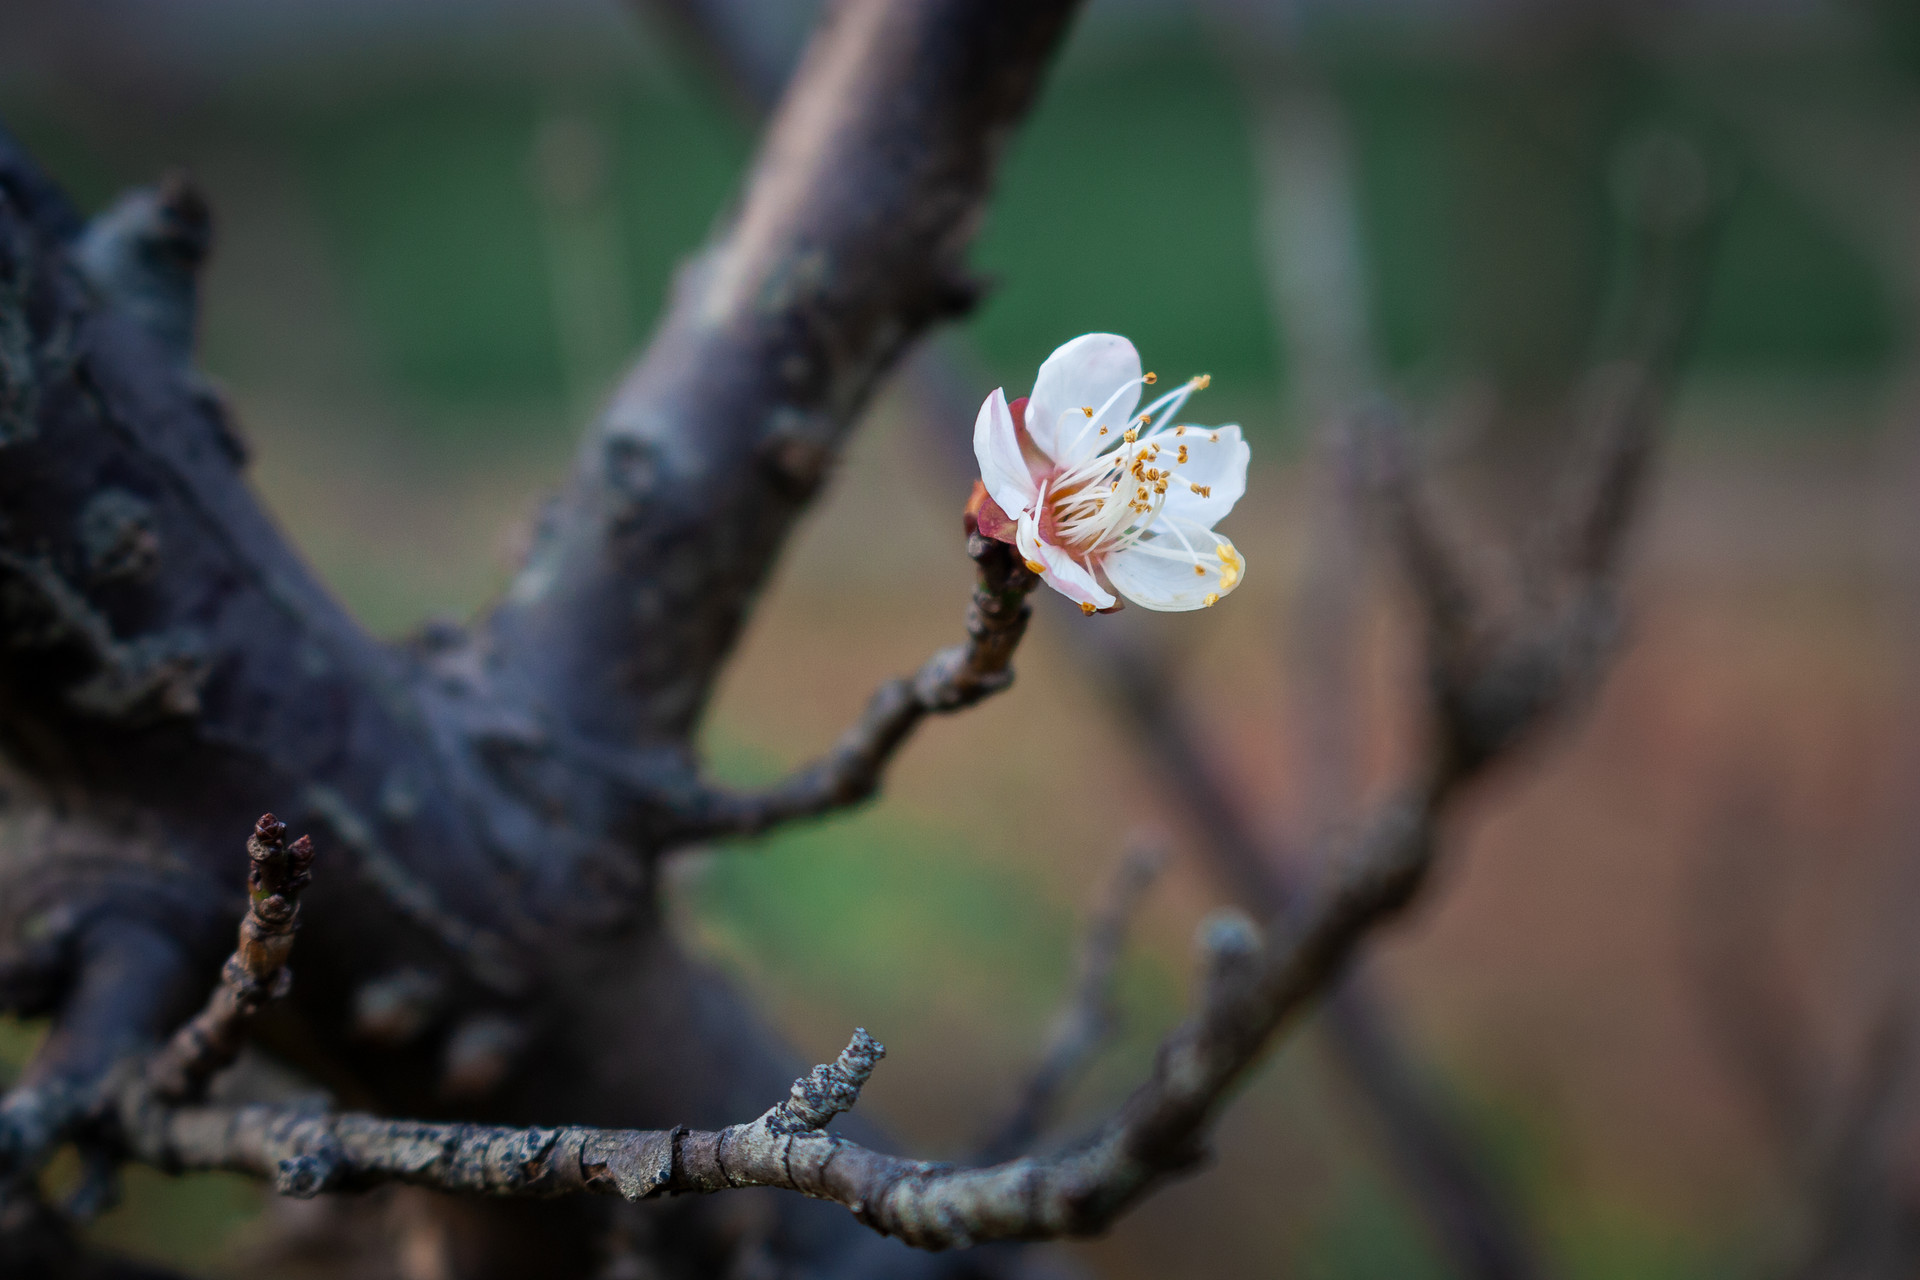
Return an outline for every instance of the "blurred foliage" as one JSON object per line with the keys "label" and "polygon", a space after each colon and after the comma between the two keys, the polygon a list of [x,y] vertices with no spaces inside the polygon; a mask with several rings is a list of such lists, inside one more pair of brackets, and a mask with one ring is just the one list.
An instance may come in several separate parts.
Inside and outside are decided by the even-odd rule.
{"label": "blurred foliage", "polygon": [[[337,248],[365,319],[395,377],[421,394],[455,401],[556,396],[562,375],[540,227],[533,144],[543,113],[555,105],[525,86],[461,84],[402,87],[393,94],[353,100],[287,122],[285,133]],[[672,269],[701,239],[734,186],[748,143],[742,132],[713,107],[682,96],[613,91],[597,94],[584,106],[556,99],[598,124],[609,145],[608,169],[619,211],[634,314],[651,317],[660,308]]]}
{"label": "blurred foliage", "polygon": [[1267,388],[1275,383],[1273,332],[1254,235],[1256,198],[1246,125],[1231,81],[1198,41],[1188,38],[1131,49],[1088,65],[1071,59],[1017,140],[977,257],[997,285],[970,330],[1001,376],[1024,386],[1049,350],[1079,333],[1106,329],[1132,337],[1151,366],[1177,377],[1208,371],[1223,388]]}
{"label": "blurred foliage", "polygon": [[[1609,180],[1615,145],[1635,129],[1675,114],[1648,70],[1604,48],[1531,71],[1467,63],[1341,55],[1333,70],[1354,127],[1379,346],[1391,369],[1491,373],[1511,384],[1559,384],[1586,354],[1610,259]],[[977,259],[998,285],[969,329],[1001,375],[1017,382],[1060,340],[1098,327],[1128,333],[1158,366],[1213,373],[1223,387],[1274,388],[1280,379],[1255,230],[1257,200],[1246,125],[1231,80],[1191,30],[1145,46],[1070,61],[1017,143]],[[529,143],[546,103],[526,86],[411,85],[288,122],[285,131],[394,377],[421,395],[458,400],[557,394],[559,376],[530,172]],[[1698,352],[1701,369],[1788,371],[1870,370],[1886,359],[1892,339],[1890,313],[1869,265],[1779,182],[1743,163]],[[714,102],[630,88],[600,92],[612,149],[635,315],[655,314],[674,264],[698,244],[732,189],[747,149],[744,135]]]}
{"label": "blurred foliage", "polygon": [[[1330,42],[1323,61],[1353,127],[1378,346],[1390,370],[1427,376],[1493,373],[1509,386],[1556,385],[1586,353],[1612,255],[1608,187],[1615,144],[1652,120],[1690,119],[1726,148],[1739,177],[1696,363],[1703,371],[1793,373],[1873,370],[1886,362],[1894,337],[1889,307],[1869,265],[1812,209],[1747,159],[1699,110],[1682,110],[1667,77],[1602,42],[1534,63],[1412,54],[1350,38]],[[561,109],[590,119],[606,141],[626,293],[640,329],[660,308],[674,265],[699,244],[736,185],[750,138],[718,101],[654,76],[557,86],[522,74],[480,75],[469,69],[260,100],[258,87],[212,99],[178,124],[187,152],[241,140],[295,166],[382,368],[406,395],[450,405],[561,401],[564,389],[532,150],[542,120]],[[1015,147],[977,260],[998,285],[969,328],[999,375],[1017,384],[1059,340],[1096,327],[1129,333],[1153,363],[1177,372],[1212,371],[1221,387],[1266,396],[1281,385],[1255,232],[1257,194],[1247,124],[1233,81],[1193,24],[1173,24],[1148,39],[1103,43],[1068,60]],[[88,201],[145,174],[119,171],[37,103],[6,104],[8,118]],[[421,414],[422,429],[444,430],[458,415]]]}

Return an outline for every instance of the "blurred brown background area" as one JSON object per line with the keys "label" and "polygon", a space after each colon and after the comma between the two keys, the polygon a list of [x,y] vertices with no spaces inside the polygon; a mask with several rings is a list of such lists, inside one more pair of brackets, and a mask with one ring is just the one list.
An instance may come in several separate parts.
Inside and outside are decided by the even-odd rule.
{"label": "blurred brown background area", "polygon": [[[1309,704],[1342,683],[1361,792],[1384,785],[1405,753],[1413,650],[1398,584],[1362,533],[1349,563],[1354,607],[1337,669],[1307,653],[1298,608],[1323,537],[1316,427],[1352,396],[1386,387],[1411,404],[1467,528],[1508,529],[1536,505],[1545,464],[1565,450],[1551,410],[1605,328],[1621,248],[1611,196],[1620,149],[1654,129],[1695,137],[1727,201],[1726,228],[1633,575],[1629,646],[1589,715],[1483,794],[1450,877],[1370,961],[1434,1080],[1458,1101],[1568,1277],[1755,1275],[1806,1230],[1793,1153],[1722,1010],[1729,973],[1766,984],[1830,1097],[1865,1069],[1877,1028],[1912,1017],[1911,919],[1920,903],[1920,707],[1913,678],[1920,411],[1912,358],[1920,257],[1920,29],[1901,7],[1788,0],[1674,6],[1408,0],[1341,6],[1095,0],[1013,161],[980,258],[999,283],[966,335],[978,354],[976,399],[1000,383],[1018,395],[1053,345],[1086,329],[1128,333],[1155,369],[1214,374],[1195,416],[1244,422],[1256,458],[1247,496],[1226,527],[1250,558],[1248,584],[1220,608],[1166,627],[1182,698],[1261,822],[1297,833],[1331,819]],[[477,608],[502,586],[583,425],[737,179],[752,133],[673,43],[610,0],[12,3],[0,4],[0,114],[89,207],[173,164],[191,168],[219,218],[202,347],[254,450],[253,479],[295,540],[360,616],[387,635]],[[1189,854],[1169,797],[1084,674],[1070,631],[1106,621],[1043,607],[1012,694],[924,732],[870,809],[755,845],[686,856],[674,872],[684,929],[756,987],[803,1052],[828,1058],[857,1022],[890,1046],[865,1102],[918,1152],[956,1155],[1008,1099],[1068,975],[1075,928],[1131,831],[1158,824]],[[767,778],[830,743],[876,684],[952,638],[971,575],[958,535],[963,488],[904,394],[883,400],[789,554],[721,690],[706,742],[729,777]],[[1432,1276],[1446,1271],[1311,1036],[1294,1037],[1256,1078],[1224,1127],[1214,1168],[1161,1194],[1083,1254],[1107,1276]],[[1182,1001],[1193,924],[1225,896],[1194,857],[1178,857],[1150,902],[1123,978],[1129,1032],[1080,1094],[1088,1113],[1118,1096]],[[137,1174],[98,1238],[219,1273],[242,1254],[260,1195],[236,1181]],[[750,25],[778,61],[805,32],[807,7],[762,5]],[[9,1025],[0,1043],[16,1062],[36,1029]]]}

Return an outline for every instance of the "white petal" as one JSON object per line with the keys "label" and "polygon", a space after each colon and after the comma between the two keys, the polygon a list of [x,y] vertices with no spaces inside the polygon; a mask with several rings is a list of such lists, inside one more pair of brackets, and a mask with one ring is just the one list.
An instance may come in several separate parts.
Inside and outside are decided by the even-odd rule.
{"label": "white petal", "polygon": [[[1208,529],[1227,514],[1244,493],[1250,452],[1237,424],[1215,428],[1185,427],[1184,434],[1158,433],[1152,439],[1162,447],[1156,465],[1172,474],[1161,516]],[[1180,447],[1187,447],[1187,462],[1178,462]]]}
{"label": "white petal", "polygon": [[[1104,446],[1113,446],[1140,401],[1140,357],[1130,341],[1118,335],[1095,333],[1080,336],[1056,349],[1040,367],[1027,408],[1026,427],[1041,451],[1062,467],[1070,468],[1091,459]],[[1103,437],[1098,429],[1104,425],[1109,432]],[[1086,416],[1090,408],[1096,417]]]}
{"label": "white petal", "polygon": [[1091,604],[1094,610],[1109,608],[1116,602],[1114,596],[1105,590],[1087,569],[1073,560],[1065,550],[1043,541],[1039,536],[1037,519],[1024,515],[1019,521],[1016,533],[1016,544],[1031,569],[1037,564],[1043,581],[1057,592],[1084,606]]}
{"label": "white petal", "polygon": [[1245,562],[1229,540],[1216,534],[1196,530],[1187,537],[1193,544],[1193,555],[1170,531],[1108,556],[1103,568],[1116,589],[1129,600],[1149,610],[1172,612],[1205,608],[1237,587],[1244,576]]}
{"label": "white petal", "polygon": [[983,404],[976,419],[974,449],[984,484],[990,496],[1010,517],[1018,519],[1022,511],[1033,504],[1038,490],[1022,455],[1011,414],[1003,390],[997,388]]}

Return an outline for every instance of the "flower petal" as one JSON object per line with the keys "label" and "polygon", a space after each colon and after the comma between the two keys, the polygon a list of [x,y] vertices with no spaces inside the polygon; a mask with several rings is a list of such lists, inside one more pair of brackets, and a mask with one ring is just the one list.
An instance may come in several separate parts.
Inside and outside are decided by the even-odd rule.
{"label": "flower petal", "polygon": [[988,538],[1008,543],[1015,541],[1016,523],[987,492],[983,481],[976,480],[964,510],[967,532],[977,532]]}
{"label": "flower petal", "polygon": [[1008,516],[1016,516],[1033,504],[1037,495],[1037,487],[1022,455],[1013,420],[1003,390],[997,388],[984,402],[977,416],[974,435],[974,449],[987,492]]}
{"label": "flower petal", "polygon": [[1196,530],[1187,539],[1194,544],[1191,552],[1172,532],[1159,534],[1107,557],[1102,568],[1115,588],[1130,601],[1150,610],[1169,612],[1188,611],[1209,606],[1233,590],[1243,578],[1245,562],[1231,542],[1218,534]]}
{"label": "flower petal", "polygon": [[[1237,424],[1215,428],[1187,427],[1154,435],[1153,440],[1162,446],[1157,465],[1166,468],[1171,461],[1171,478],[1161,517],[1181,521],[1184,528],[1192,524],[1208,530],[1230,510],[1244,493],[1250,452]],[[1186,462],[1179,461],[1182,448],[1186,450]]]}
{"label": "flower petal", "polygon": [[[1089,460],[1104,446],[1112,446],[1140,400],[1141,363],[1137,351],[1124,336],[1094,332],[1074,339],[1055,350],[1040,367],[1028,405],[1026,428],[1039,448],[1058,465],[1068,469]],[[1101,426],[1108,427],[1108,435],[1100,435]]]}
{"label": "flower petal", "polygon": [[1075,561],[1065,550],[1044,541],[1039,537],[1038,522],[1033,516],[1022,516],[1016,534],[1016,545],[1031,569],[1036,567],[1044,582],[1056,591],[1079,604],[1088,612],[1109,608],[1116,603],[1115,597],[1103,588],[1087,569]]}

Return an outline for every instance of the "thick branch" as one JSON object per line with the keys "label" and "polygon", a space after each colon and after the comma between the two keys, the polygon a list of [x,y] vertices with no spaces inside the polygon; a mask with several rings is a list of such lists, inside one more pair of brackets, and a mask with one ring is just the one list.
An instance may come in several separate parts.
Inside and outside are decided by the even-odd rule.
{"label": "thick branch", "polygon": [[688,731],[792,520],[826,477],[849,427],[892,360],[929,325],[964,310],[977,290],[963,263],[1009,129],[1025,111],[1074,5],[1068,0],[848,0],[836,6],[796,74],[731,230],[681,280],[670,315],[589,442],[565,503],[491,623],[496,648],[551,712],[608,747]]}

